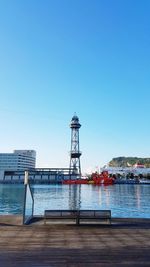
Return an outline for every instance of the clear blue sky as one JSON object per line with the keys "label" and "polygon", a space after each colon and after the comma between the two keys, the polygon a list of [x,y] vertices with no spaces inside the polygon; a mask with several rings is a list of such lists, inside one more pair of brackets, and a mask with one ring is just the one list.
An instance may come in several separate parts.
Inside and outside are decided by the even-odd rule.
{"label": "clear blue sky", "polygon": [[80,147],[83,154],[81,158],[82,169],[85,171],[96,166],[102,166],[114,157],[121,156],[131,156],[150,157],[150,104],[150,0],[141,0],[30,0],[0,0],[0,130],[1,152],[10,152],[14,149],[35,149],[37,153],[37,167],[68,167],[69,163],[70,137],[69,123],[75,111],[78,115],[82,126],[80,130]]}

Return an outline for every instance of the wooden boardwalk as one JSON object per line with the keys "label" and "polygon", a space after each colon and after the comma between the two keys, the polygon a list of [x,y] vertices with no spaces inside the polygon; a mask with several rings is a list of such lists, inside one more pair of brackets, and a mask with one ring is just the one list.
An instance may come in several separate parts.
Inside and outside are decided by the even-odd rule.
{"label": "wooden boardwalk", "polygon": [[135,224],[126,223],[119,225],[114,223],[112,226],[92,225],[84,225],[78,226],[71,224],[51,224],[44,226],[42,221],[39,223],[26,226],[12,224],[10,226],[10,220],[7,224],[0,222],[0,267],[24,267],[28,266],[41,267],[78,267],[117,266],[150,266],[150,255],[149,251],[150,245],[150,221],[143,221],[143,223]]}

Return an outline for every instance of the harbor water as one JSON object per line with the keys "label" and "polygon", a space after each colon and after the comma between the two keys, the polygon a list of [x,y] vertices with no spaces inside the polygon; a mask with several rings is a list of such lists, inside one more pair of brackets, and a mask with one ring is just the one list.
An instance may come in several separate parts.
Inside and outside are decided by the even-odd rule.
{"label": "harbor water", "polygon": [[[64,185],[58,184],[52,185],[32,185],[32,190],[34,198],[34,215],[43,215],[45,209],[110,209],[112,212],[112,217],[131,218],[150,218],[150,185],[140,184],[117,184],[110,186],[79,185]],[[22,214],[23,210],[24,192],[24,185],[6,184],[0,184],[0,214]]]}

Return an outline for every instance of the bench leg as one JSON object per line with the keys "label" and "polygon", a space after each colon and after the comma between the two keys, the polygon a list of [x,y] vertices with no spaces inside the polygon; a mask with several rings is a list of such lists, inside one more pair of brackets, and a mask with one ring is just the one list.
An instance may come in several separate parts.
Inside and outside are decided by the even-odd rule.
{"label": "bench leg", "polygon": [[78,218],[76,218],[76,224],[79,225],[80,223],[80,219]]}

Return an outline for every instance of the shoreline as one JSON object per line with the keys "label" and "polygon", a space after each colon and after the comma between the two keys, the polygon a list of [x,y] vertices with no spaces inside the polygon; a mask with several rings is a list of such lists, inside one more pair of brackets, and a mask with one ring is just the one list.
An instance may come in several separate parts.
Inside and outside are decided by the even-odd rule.
{"label": "shoreline", "polygon": [[[148,181],[142,181],[138,182],[134,181],[130,180],[132,181],[119,181],[113,182],[115,183],[110,185],[100,184],[96,184],[96,186],[111,186],[117,184],[126,184],[135,185],[133,184],[142,185],[150,185],[150,180]],[[42,180],[44,181],[40,181],[36,180],[38,181],[30,181],[30,185],[55,185],[59,184],[66,185],[61,182],[49,182]],[[22,181],[2,181],[1,179],[0,184],[1,185],[7,185],[5,184],[12,185],[10,184],[19,185],[24,185],[24,180]],[[85,184],[88,185],[94,185],[95,187],[95,184]],[[75,184],[78,185],[82,185],[80,184]]]}

